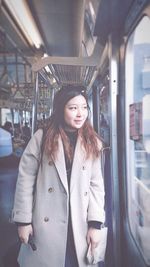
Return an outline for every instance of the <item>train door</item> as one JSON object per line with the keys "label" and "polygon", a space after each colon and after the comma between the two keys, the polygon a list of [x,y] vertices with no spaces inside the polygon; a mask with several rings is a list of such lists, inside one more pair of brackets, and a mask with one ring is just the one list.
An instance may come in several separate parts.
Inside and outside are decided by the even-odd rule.
{"label": "train door", "polygon": [[124,93],[119,96],[121,97],[120,106],[122,115],[120,117],[120,137],[119,139],[120,187],[122,191],[121,197],[122,215],[122,237],[121,241],[122,247],[122,266],[135,267],[141,267],[150,266],[150,31],[150,5],[148,5],[142,12],[138,19],[136,24],[129,36],[126,43],[126,47],[124,55],[125,63],[125,67],[124,71],[125,75],[125,88]]}

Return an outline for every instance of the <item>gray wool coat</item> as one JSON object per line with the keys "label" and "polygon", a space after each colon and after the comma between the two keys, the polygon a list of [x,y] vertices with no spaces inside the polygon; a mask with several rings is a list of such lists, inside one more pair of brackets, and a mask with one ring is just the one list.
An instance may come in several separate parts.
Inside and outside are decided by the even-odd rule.
{"label": "gray wool coat", "polygon": [[62,140],[59,137],[59,149],[57,157],[53,163],[49,163],[47,157],[43,156],[42,164],[40,163],[42,135],[42,130],[38,130],[31,139],[26,148],[20,161],[19,172],[16,188],[12,217],[15,222],[19,222],[28,223],[32,222],[34,234],[34,242],[38,250],[33,251],[29,245],[22,244],[19,254],[18,260],[21,267],[64,267],[67,236],[67,230],[69,207],[69,200],[74,240],[79,267],[91,266],[86,263],[85,258],[87,251],[87,246],[86,237],[88,228],[87,221],[98,221],[105,222],[104,203],[104,188],[100,162],[99,158],[95,160],[91,159],[86,159],[84,151],[81,145],[80,137],[78,137],[73,160],[70,188],[70,195],[69,193]]}

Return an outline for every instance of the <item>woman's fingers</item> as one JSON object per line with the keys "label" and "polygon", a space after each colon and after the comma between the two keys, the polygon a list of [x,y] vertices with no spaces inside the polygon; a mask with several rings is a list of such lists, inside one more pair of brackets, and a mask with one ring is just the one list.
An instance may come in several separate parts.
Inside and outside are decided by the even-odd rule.
{"label": "woman's fingers", "polygon": [[88,244],[91,243],[91,251],[93,254],[93,251],[98,245],[100,241],[100,232],[101,230],[93,228],[89,228],[87,235],[87,242]]}
{"label": "woman's fingers", "polygon": [[29,235],[31,234],[32,236],[33,232],[32,226],[30,223],[29,225],[23,226],[18,226],[18,234],[21,242],[27,244],[28,243]]}

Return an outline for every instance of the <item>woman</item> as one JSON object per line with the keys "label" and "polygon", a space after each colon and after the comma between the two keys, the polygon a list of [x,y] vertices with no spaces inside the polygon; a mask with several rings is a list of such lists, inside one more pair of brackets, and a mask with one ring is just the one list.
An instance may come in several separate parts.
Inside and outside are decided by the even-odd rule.
{"label": "woman", "polygon": [[[84,86],[78,86],[66,85],[56,95],[54,101],[54,111],[45,130],[39,129],[30,140],[25,150],[20,163],[18,180],[17,182],[13,214],[13,219],[18,225],[18,234],[23,244],[22,244],[18,260],[21,267],[80,267],[89,266],[86,261],[86,255],[89,243],[92,250],[98,245],[100,237],[100,225],[105,221],[104,204],[104,189],[101,171],[100,159],[101,143],[88,120],[88,104]],[[32,235],[37,250],[33,251],[28,243],[29,235]]]}

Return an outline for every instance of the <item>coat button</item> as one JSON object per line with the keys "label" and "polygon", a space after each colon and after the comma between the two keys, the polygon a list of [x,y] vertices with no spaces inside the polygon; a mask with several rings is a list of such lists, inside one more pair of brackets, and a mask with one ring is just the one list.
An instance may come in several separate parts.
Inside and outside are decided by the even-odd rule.
{"label": "coat button", "polygon": [[85,191],[84,196],[87,196],[88,194],[88,192],[86,192]]}
{"label": "coat button", "polygon": [[44,219],[45,222],[48,222],[49,220],[48,216],[47,218],[46,216]]}
{"label": "coat button", "polygon": [[87,168],[84,166],[82,166],[82,169],[85,170]]}
{"label": "coat button", "polygon": [[48,190],[49,194],[50,193],[54,192],[54,188],[52,187],[51,186]]}

